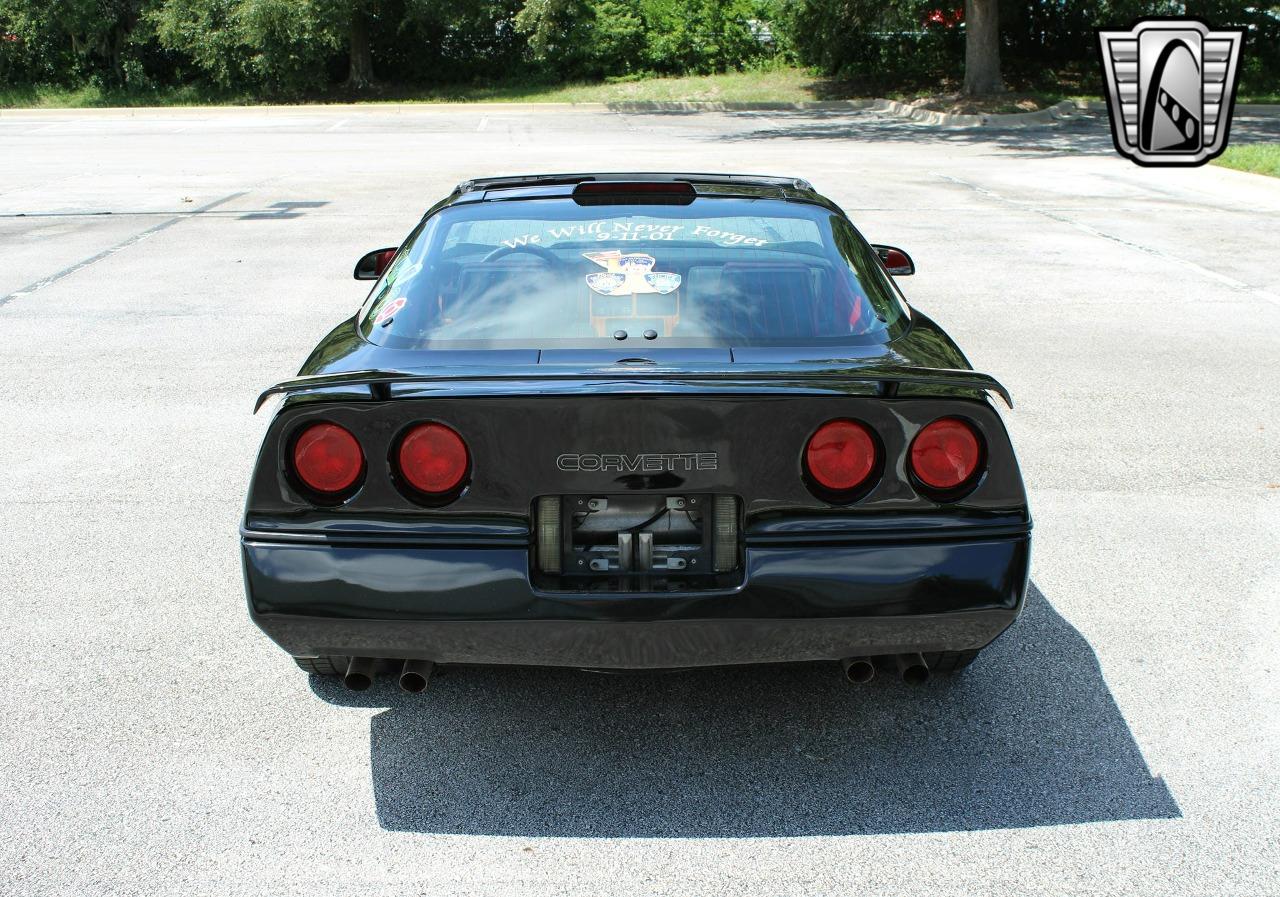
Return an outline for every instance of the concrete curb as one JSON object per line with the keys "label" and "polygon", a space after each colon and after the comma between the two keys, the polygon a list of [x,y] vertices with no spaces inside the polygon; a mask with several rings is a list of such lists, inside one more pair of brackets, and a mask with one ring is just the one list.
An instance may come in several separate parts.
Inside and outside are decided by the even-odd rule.
{"label": "concrete curb", "polygon": [[615,102],[487,102],[355,103],[272,105],[242,105],[130,107],[25,107],[0,108],[0,117],[28,116],[49,117],[72,115],[92,117],[161,117],[220,114],[297,115],[337,112],[353,114],[368,113],[397,114],[428,111],[488,110],[551,111],[575,109],[643,113],[667,112],[684,113],[708,112],[855,111],[869,108],[878,101],[867,99],[800,102],[679,102],[675,101]]}
{"label": "concrete curb", "polygon": [[892,100],[877,99],[871,107],[875,110],[922,123],[945,127],[988,127],[1013,128],[1046,124],[1069,118],[1078,111],[1075,102],[1065,100],[1045,109],[1022,113],[996,114],[953,114],[929,110]]}
{"label": "concrete curb", "polygon": [[[1272,115],[1280,115],[1280,104],[1237,103],[1232,107],[1235,113],[1242,114],[1267,116]],[[1109,110],[1106,100],[1088,100],[1086,101],[1078,101],[1076,105],[1082,111],[1105,113]]]}
{"label": "concrete curb", "polygon": [[722,112],[785,111],[857,111],[871,108],[881,100],[861,99],[847,100],[790,102],[732,102],[704,101],[685,102],[679,101],[622,101],[599,104],[575,104],[580,106],[603,105],[612,111],[641,113],[648,112],[695,112],[718,111]]}
{"label": "concrete curb", "polygon": [[372,113],[397,114],[430,110],[455,111],[460,109],[537,110],[555,111],[576,108],[606,109],[606,105],[599,103],[563,103],[557,102],[531,103],[479,102],[451,103],[399,103],[366,102],[362,103],[317,103],[282,105],[217,105],[110,107],[25,107],[0,108],[0,118],[21,116],[52,117],[72,115],[89,117],[154,118],[219,115],[261,115],[300,116],[338,112],[350,114]]}
{"label": "concrete curb", "polygon": [[881,98],[806,102],[743,102],[623,101],[603,103],[385,103],[224,106],[39,108],[0,108],[0,117],[30,116],[41,117],[77,116],[111,118],[177,117],[248,114],[294,116],[331,112],[351,114],[400,114],[429,111],[486,110],[552,111],[570,109],[611,111],[624,113],[689,114],[709,112],[839,112],[870,110],[923,123],[947,127],[970,127],[987,125],[1005,127],[1051,122],[1075,107],[1066,101],[1050,109],[1027,113],[1000,115],[956,115],[920,109],[897,101]]}
{"label": "concrete curb", "polygon": [[[1053,106],[1032,112],[1003,114],[953,114],[924,109],[898,101],[880,98],[805,102],[722,102],[632,101],[575,103],[559,102],[524,103],[512,102],[302,104],[296,105],[49,108],[0,108],[0,118],[28,117],[165,118],[239,114],[297,116],[338,112],[349,114],[401,114],[433,111],[484,110],[504,110],[531,113],[570,110],[595,110],[628,113],[777,112],[827,112],[872,111],[928,125],[950,128],[972,128],[977,127],[1016,128],[1049,124],[1068,119],[1079,112],[1106,113],[1106,101],[1061,101]],[[1235,104],[1235,115],[1280,115],[1280,104]]]}

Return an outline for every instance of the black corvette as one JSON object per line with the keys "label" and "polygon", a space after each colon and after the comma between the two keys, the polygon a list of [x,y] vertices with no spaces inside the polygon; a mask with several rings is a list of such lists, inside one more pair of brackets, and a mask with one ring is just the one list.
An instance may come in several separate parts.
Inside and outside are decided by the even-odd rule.
{"label": "black corvette", "polygon": [[367,687],[378,672],[393,672],[408,691],[425,688],[434,664],[520,664],[629,669],[825,660],[841,662],[851,681],[867,681],[882,667],[913,681],[962,668],[1016,619],[1027,587],[1031,522],[1018,464],[992,397],[1009,398],[994,378],[975,372],[945,331],[906,303],[891,277],[913,273],[913,262],[901,249],[869,245],[837,206],[797,179],[697,174],[593,174],[495,178],[466,182],[429,210],[400,247],[366,254],[354,276],[377,281],[361,310],[322,339],[295,379],[273,386],[259,400],[284,395],[256,461],[240,535],[251,618],[308,672],[342,676],[349,688]]}

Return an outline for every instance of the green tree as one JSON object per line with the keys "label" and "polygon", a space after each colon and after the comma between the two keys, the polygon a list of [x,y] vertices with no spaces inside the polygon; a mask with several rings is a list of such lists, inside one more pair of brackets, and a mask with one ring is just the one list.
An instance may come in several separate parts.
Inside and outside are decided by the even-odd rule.
{"label": "green tree", "polygon": [[674,73],[699,73],[720,72],[741,67],[768,52],[753,32],[752,24],[766,18],[769,10],[766,4],[752,0],[640,0],[640,8],[646,28],[647,59],[655,70]]}
{"label": "green tree", "polygon": [[39,48],[42,53],[59,62],[55,80],[64,82],[95,74],[112,83],[122,84],[125,80],[125,64],[131,35],[147,5],[145,0],[3,0],[0,4],[0,22],[4,22],[6,31],[17,35],[27,46]]}
{"label": "green tree", "polygon": [[596,77],[646,71],[669,73],[699,73],[738,68],[769,51],[757,39],[752,26],[766,16],[767,0],[528,0],[516,18],[517,27],[525,34],[535,61],[552,68],[563,77]]}
{"label": "green tree", "polygon": [[[1262,94],[1280,90],[1280,3],[1247,0],[1051,0],[967,0],[963,24],[955,21],[956,0],[0,0],[0,81],[6,84],[46,83],[138,87],[205,81],[236,91],[265,97],[298,96],[343,83],[359,91],[378,81],[404,85],[610,77],[647,73],[712,72],[744,67],[775,53],[853,82],[864,93],[906,88],[936,89],[962,78],[966,92],[997,92],[1005,81],[1039,88],[1069,69],[1082,90],[1100,89],[1094,28],[1124,25],[1141,16],[1176,13],[1196,14],[1215,26],[1247,28],[1240,89]],[[767,47],[759,37],[768,30],[775,38]]]}
{"label": "green tree", "polygon": [[271,94],[295,95],[324,86],[328,81],[328,66],[349,44],[352,15],[351,4],[326,0],[167,0],[151,14],[159,40],[165,47],[186,54],[214,83],[227,88],[262,89]]}
{"label": "green tree", "polygon": [[7,36],[0,44],[0,84],[50,83],[66,83],[78,75],[69,42],[57,30],[48,5],[8,0],[0,0],[0,35]]}
{"label": "green tree", "polygon": [[164,0],[163,4],[150,11],[150,17],[162,46],[183,54],[216,85],[226,88],[248,88],[256,84],[255,74],[240,13],[242,4],[237,0]]}
{"label": "green tree", "polygon": [[781,41],[801,63],[815,66],[825,72],[857,83],[868,92],[935,83],[957,71],[960,62],[956,38],[962,38],[962,29],[925,25],[925,20],[935,9],[949,12],[954,0],[786,0],[777,7],[773,20]]}
{"label": "green tree", "polygon": [[594,11],[588,0],[528,0],[515,18],[516,29],[526,37],[531,55],[543,67],[561,77],[581,76],[595,57],[588,47],[594,20]]}
{"label": "green tree", "polygon": [[263,91],[279,95],[298,95],[334,83],[344,71],[346,87],[363,91],[383,76],[379,67],[386,65],[388,79],[402,83],[429,77],[457,80],[465,74],[511,74],[486,65],[496,56],[520,56],[511,50],[515,4],[512,0],[208,0],[163,0],[151,16],[162,45],[191,59],[214,82],[225,87]]}

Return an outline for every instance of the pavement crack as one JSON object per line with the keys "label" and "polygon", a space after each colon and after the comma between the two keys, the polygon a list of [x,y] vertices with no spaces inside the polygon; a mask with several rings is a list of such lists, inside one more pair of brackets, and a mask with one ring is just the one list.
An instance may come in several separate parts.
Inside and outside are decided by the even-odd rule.
{"label": "pavement crack", "polygon": [[942,172],[932,172],[935,176],[963,187],[1004,205],[1027,211],[1066,225],[1089,235],[1110,241],[1169,263],[1175,264],[1200,275],[1216,281],[1236,290],[1252,294],[1274,304],[1280,305],[1280,296],[1261,288],[1205,267],[1194,262],[1149,246],[1103,231],[1078,221],[1066,215],[1011,199],[982,186]]}
{"label": "pavement crack", "polygon": [[132,246],[137,244],[158,232],[182,221],[210,210],[247,194],[247,191],[240,191],[220,198],[191,211],[176,215],[57,272],[0,298],[0,307],[13,300],[25,297]]}

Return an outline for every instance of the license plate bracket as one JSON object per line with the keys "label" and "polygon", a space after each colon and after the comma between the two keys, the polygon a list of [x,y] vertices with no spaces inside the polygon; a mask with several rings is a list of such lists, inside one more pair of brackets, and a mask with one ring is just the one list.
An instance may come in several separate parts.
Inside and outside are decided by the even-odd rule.
{"label": "license plate bracket", "polygon": [[540,570],[568,577],[648,577],[659,576],[702,577],[731,572],[739,567],[737,497],[709,493],[633,494],[576,494],[543,497],[538,503],[538,550]]}

